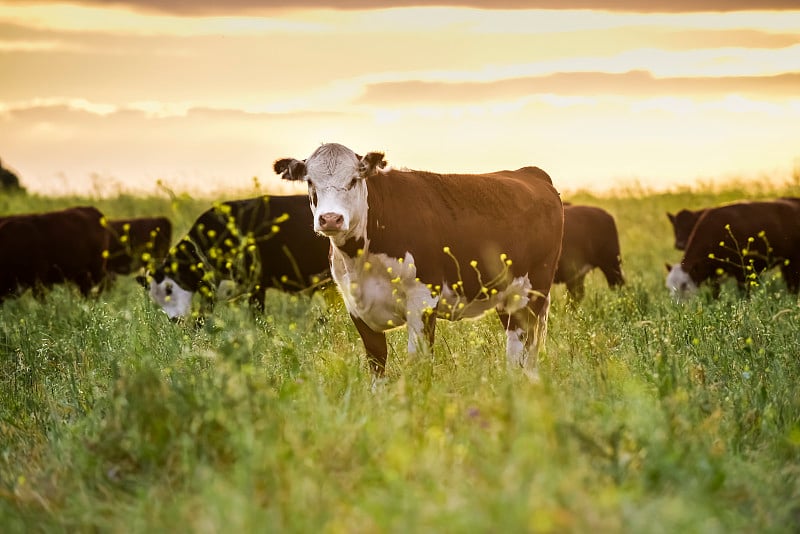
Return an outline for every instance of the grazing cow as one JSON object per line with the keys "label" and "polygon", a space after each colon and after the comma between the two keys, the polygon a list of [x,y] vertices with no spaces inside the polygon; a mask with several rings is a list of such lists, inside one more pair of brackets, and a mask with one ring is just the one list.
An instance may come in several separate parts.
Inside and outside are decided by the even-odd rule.
{"label": "grazing cow", "polygon": [[701,283],[709,279],[717,293],[719,277],[725,273],[735,278],[740,287],[748,289],[755,276],[769,268],[779,266],[789,291],[796,294],[800,285],[800,202],[793,199],[780,199],[775,201],[741,202],[708,209],[698,220],[688,240],[683,258],[679,264],[667,267],[669,272],[665,283],[675,297],[683,297],[694,293]]}
{"label": "grazing cow", "polygon": [[[674,247],[678,250],[685,250],[685,248],[692,230],[699,219],[705,212],[707,208],[695,210],[682,209],[675,214],[666,213],[672,225],[675,238]],[[796,197],[782,197],[777,200],[782,201],[800,203],[800,198]]]}
{"label": "grazing cow", "polygon": [[50,287],[55,284],[70,282],[76,284],[83,295],[88,295],[94,286],[102,282],[106,272],[106,253],[108,246],[108,234],[101,224],[102,213],[93,207],[76,207],[58,211],[36,214],[13,215],[0,218],[0,301],[27,288],[33,288],[39,295],[42,288]]}
{"label": "grazing cow", "polygon": [[621,266],[621,256],[617,229],[613,216],[602,208],[582,205],[564,204],[564,228],[561,254],[553,283],[565,283],[570,296],[576,302],[584,297],[584,281],[587,274],[596,267],[602,271],[610,287],[616,287],[624,284],[624,278]]}
{"label": "grazing cow", "polygon": [[674,247],[678,250],[685,250],[686,245],[690,234],[699,218],[705,213],[706,209],[694,210],[683,209],[674,214],[666,213],[673,227],[673,231],[675,238]]}
{"label": "grazing cow", "polygon": [[107,262],[107,270],[111,273],[127,275],[147,266],[150,261],[159,262],[165,258],[169,250],[172,237],[172,225],[169,219],[162,217],[135,217],[137,218],[113,219],[107,221],[107,227],[110,233],[109,255]]}
{"label": "grazing cow", "polygon": [[177,319],[190,314],[193,295],[199,291],[203,297],[204,309],[210,306],[220,283],[227,280],[235,283],[238,291],[249,296],[254,305],[263,308],[265,292],[270,287],[296,292],[313,286],[327,275],[329,243],[315,234],[305,195],[287,196],[266,196],[220,203],[200,215],[187,234],[171,250],[155,271],[140,279],[149,289],[150,297],[163,308],[170,318]]}
{"label": "grazing cow", "polygon": [[563,228],[563,211],[560,198],[547,173],[535,167],[476,175],[444,175],[412,170],[382,170],[386,165],[383,153],[370,152],[361,158],[343,144],[322,144],[304,161],[284,158],[275,162],[274,169],[285,179],[307,181],[315,230],[331,239],[331,272],[365,346],[371,368],[378,377],[384,374],[387,357],[386,330],[408,324],[408,352],[429,351],[433,343],[436,316],[451,320],[478,316],[495,307],[507,332],[507,358],[513,365],[535,364],[535,358],[528,358],[545,339],[550,290],[560,251]]}

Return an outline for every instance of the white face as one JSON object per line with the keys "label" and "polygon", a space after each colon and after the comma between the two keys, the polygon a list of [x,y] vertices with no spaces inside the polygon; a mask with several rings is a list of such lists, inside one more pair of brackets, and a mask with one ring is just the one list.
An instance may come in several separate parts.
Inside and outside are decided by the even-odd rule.
{"label": "white face", "polygon": [[366,224],[367,206],[367,192],[365,180],[359,171],[360,161],[354,152],[346,147],[334,143],[321,146],[305,161],[306,171],[305,179],[308,185],[315,231],[331,237],[360,235]]}
{"label": "white face", "polygon": [[672,295],[675,299],[680,300],[691,296],[697,292],[697,285],[693,282],[688,273],[683,270],[680,264],[675,264],[666,277],[666,286],[670,291]]}
{"label": "white face", "polygon": [[154,280],[150,280],[150,287],[149,292],[150,296],[156,303],[160,305],[167,315],[172,319],[186,317],[190,314],[193,292],[182,289],[172,278],[165,277],[159,284]]}

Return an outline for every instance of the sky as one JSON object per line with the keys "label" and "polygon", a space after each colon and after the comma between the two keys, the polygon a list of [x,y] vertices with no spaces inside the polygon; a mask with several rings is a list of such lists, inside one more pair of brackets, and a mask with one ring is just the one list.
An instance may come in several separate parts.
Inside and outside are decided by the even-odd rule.
{"label": "sky", "polygon": [[547,170],[562,193],[584,189],[601,192],[637,186],[656,191],[732,179],[785,181],[800,172],[800,0],[403,0],[349,0],[342,2],[319,0],[87,0],[56,2],[0,0],[0,157],[30,191],[45,194],[113,194],[120,191],[158,192],[161,184],[177,192],[231,196],[255,184],[270,192],[303,191],[274,176],[271,163],[282,157],[306,158],[322,142],[340,142],[360,153],[383,150],[390,165],[439,172],[485,172],[535,165]]}

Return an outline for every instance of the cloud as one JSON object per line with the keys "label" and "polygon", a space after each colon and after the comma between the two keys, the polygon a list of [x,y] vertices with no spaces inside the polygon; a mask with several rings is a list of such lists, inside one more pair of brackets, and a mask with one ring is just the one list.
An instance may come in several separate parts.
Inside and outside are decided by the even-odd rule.
{"label": "cloud", "polygon": [[52,98],[10,103],[0,103],[0,120],[17,121],[31,123],[44,121],[56,124],[79,124],[93,126],[104,119],[111,121],[160,122],[182,119],[217,121],[277,121],[334,119],[345,115],[345,112],[308,110],[289,113],[263,112],[232,108],[219,108],[203,106],[179,105],[155,102],[136,102],[122,106],[88,101],[83,99],[66,99]]}
{"label": "cloud", "polygon": [[800,73],[791,73],[769,76],[657,78],[645,71],[632,71],[624,73],[574,72],[508,79],[489,82],[462,82],[456,83],[421,81],[387,82],[368,85],[359,103],[379,106],[394,105],[452,104],[491,101],[508,101],[531,95],[555,94],[570,96],[606,96],[613,95],[633,97],[677,96],[695,96],[704,97],[737,94],[789,98],[797,96],[797,89],[800,85]]}
{"label": "cloud", "polygon": [[[586,9],[610,11],[647,13],[714,12],[788,10],[797,10],[797,0],[402,0],[396,1],[352,0],[231,0],[224,2],[213,0],[120,0],[114,5],[122,5],[134,10],[187,15],[211,15],[254,14],[277,10],[288,11],[308,9],[360,10],[412,7],[460,7],[499,10],[542,9],[564,10],[571,9]],[[108,6],[107,0],[79,0],[72,3],[88,6]],[[41,0],[16,0],[16,4],[42,4]]]}
{"label": "cloud", "polygon": [[[145,187],[161,178],[171,187],[195,193],[212,187],[229,193],[233,187],[246,186],[254,175],[264,181],[278,181],[270,167],[273,160],[285,156],[304,157],[321,142],[339,141],[357,150],[385,150],[391,164],[447,172],[478,172],[536,164],[550,171],[562,188],[609,183],[617,176],[643,177],[665,185],[674,179],[733,172],[744,173],[791,163],[798,154],[795,141],[800,133],[800,101],[771,105],[754,99],[727,97],[697,101],[690,97],[592,98],[545,95],[510,102],[455,105],[359,107],[328,113],[268,113],[229,108],[142,102],[121,106],[77,99],[44,99],[18,102],[0,107],[0,156],[17,170],[28,189],[53,194],[53,184],[63,180],[64,189],[93,188],[94,175],[114,177],[124,183]],[[650,83],[653,77],[644,72],[619,77],[619,83]]]}

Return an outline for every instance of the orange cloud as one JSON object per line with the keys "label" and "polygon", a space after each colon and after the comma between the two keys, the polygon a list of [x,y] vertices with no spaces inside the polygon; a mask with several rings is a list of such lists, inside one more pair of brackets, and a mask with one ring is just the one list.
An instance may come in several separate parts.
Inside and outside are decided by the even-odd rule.
{"label": "orange cloud", "polygon": [[[548,9],[562,10],[577,9],[649,13],[657,12],[668,13],[693,12],[724,12],[757,10],[761,11],[780,10],[794,10],[798,8],[796,0],[403,0],[395,1],[351,0],[231,0],[224,2],[214,0],[124,0],[114,3],[136,10],[191,15],[251,14],[274,10],[295,10],[307,8],[343,10],[368,10],[410,7],[460,7],[497,10]],[[107,0],[80,0],[74,3],[89,6],[108,6]],[[41,0],[12,0],[11,4],[42,4]]]}
{"label": "orange cloud", "polygon": [[800,81],[800,73],[790,73],[772,76],[656,78],[646,71],[632,71],[627,73],[575,72],[518,78],[487,82],[461,82],[457,83],[416,81],[378,83],[369,85],[359,103],[374,105],[392,105],[447,104],[473,102],[511,100],[530,95],[553,94],[575,96],[619,95],[641,97],[668,96],[714,96],[731,94],[779,97],[796,97]]}

